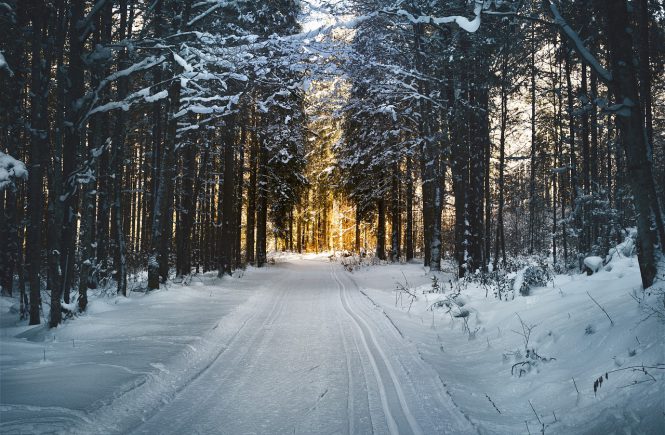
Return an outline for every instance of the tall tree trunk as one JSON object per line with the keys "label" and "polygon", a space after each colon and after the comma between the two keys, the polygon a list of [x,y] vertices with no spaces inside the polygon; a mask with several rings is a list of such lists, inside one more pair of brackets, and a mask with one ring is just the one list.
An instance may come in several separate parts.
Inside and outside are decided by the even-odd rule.
{"label": "tall tree trunk", "polygon": [[651,49],[650,32],[650,18],[648,0],[637,0],[638,22],[638,33],[639,71],[640,95],[643,102],[643,108],[648,154],[650,161],[652,156],[654,143],[653,112],[653,106],[651,70],[650,53]]}
{"label": "tall tree trunk", "polygon": [[44,168],[48,151],[48,70],[42,56],[42,50],[46,34],[45,28],[48,14],[44,13],[48,8],[41,2],[35,2],[35,9],[30,12],[32,19],[32,33],[31,108],[31,138],[29,152],[28,208],[27,247],[26,262],[28,266],[28,281],[30,285],[30,325],[40,324],[41,259],[43,206],[44,196],[43,188]]}
{"label": "tall tree trunk", "polygon": [[575,125],[574,102],[574,91],[572,83],[572,71],[570,55],[568,52],[565,57],[565,70],[567,89],[567,106],[569,129],[568,141],[569,147],[569,156],[570,182],[569,186],[570,190],[570,203],[572,208],[574,209],[576,204],[578,183],[576,150],[575,145],[575,134],[576,130]]}
{"label": "tall tree trunk", "polygon": [[[600,184],[599,173],[599,150],[598,117],[597,105],[598,91],[598,82],[597,75],[591,69],[590,76],[591,87],[590,102],[590,132],[591,136],[590,149],[590,192],[598,192]],[[588,246],[590,251],[592,246],[598,242],[599,232],[598,218],[594,216],[594,214],[591,210],[588,214],[591,221],[589,242]],[[609,248],[609,243],[604,243],[605,251]]]}
{"label": "tall tree trunk", "polygon": [[508,91],[507,77],[508,71],[507,56],[504,52],[502,60],[501,85],[500,88],[500,127],[499,150],[499,174],[498,187],[497,225],[495,251],[493,269],[497,269],[500,253],[502,256],[502,263],[505,268],[506,262],[504,227],[505,183],[505,155],[506,135],[508,116]]}
{"label": "tall tree trunk", "polygon": [[160,171],[160,187],[158,191],[158,202],[161,207],[160,213],[161,228],[156,246],[158,250],[159,275],[162,283],[167,282],[170,266],[170,252],[173,229],[173,215],[175,172],[175,159],[177,135],[177,125],[178,119],[174,116],[180,109],[181,83],[177,75],[171,83],[168,90],[169,98],[167,117],[167,128]]}
{"label": "tall tree trunk", "polygon": [[[237,168],[234,213],[236,219],[234,227],[234,235],[235,239],[234,252],[235,256],[234,267],[238,268],[242,267],[242,220],[243,202],[244,180],[245,148],[247,141],[248,133],[246,123],[247,120],[245,116],[240,140],[238,154],[239,154]],[[292,219],[290,221],[292,224]]]}
{"label": "tall tree trunk", "polygon": [[197,145],[195,142],[187,145],[183,151],[183,171],[180,201],[180,213],[177,227],[176,272],[178,276],[185,276],[191,274],[192,260],[192,231],[196,209],[196,201],[199,193],[194,191],[201,184],[197,175],[197,165],[196,161]]}
{"label": "tall tree trunk", "polygon": [[[1,138],[8,154],[15,157],[29,146],[25,141],[23,122],[22,103],[25,91],[27,73],[26,68],[26,35],[30,17],[25,2],[17,1],[14,6],[16,20],[11,30],[16,32],[16,38],[11,47],[5,53],[6,60],[11,69],[11,75],[6,69],[0,72],[0,88],[7,90],[0,97],[6,112],[6,118],[0,117],[0,122],[6,119],[5,125],[0,128],[1,133],[4,129],[5,136]],[[6,246],[0,253],[0,285],[3,294],[11,296],[13,292],[15,271],[22,275],[18,266],[22,248],[19,236],[19,213],[20,215],[18,189],[9,188],[4,191],[5,199],[0,194],[0,219],[2,223],[0,231],[0,240],[6,241]]]}
{"label": "tall tree trunk", "polygon": [[[256,135],[253,133],[249,135],[250,139],[249,146],[249,184],[247,188],[246,232],[246,261],[250,264],[254,264],[255,260],[255,238],[256,216],[257,169],[257,157],[258,145],[256,142]],[[252,116],[252,123],[254,120],[254,116]]]}
{"label": "tall tree trunk", "polygon": [[62,206],[64,219],[63,223],[61,245],[61,268],[63,272],[62,286],[63,298],[66,304],[70,302],[70,291],[75,280],[75,254],[77,225],[76,218],[77,214],[78,196],[76,189],[74,174],[77,168],[82,147],[82,130],[80,109],[81,105],[81,99],[84,94],[84,70],[83,51],[85,39],[79,26],[84,16],[84,0],[72,0],[70,4],[69,53],[69,63],[67,69],[67,80],[69,84],[66,95],[67,107],[67,118],[63,146],[63,166],[64,184],[60,196],[62,203],[61,205],[56,202],[56,206]]}
{"label": "tall tree trunk", "polygon": [[407,156],[406,169],[406,225],[405,232],[406,260],[408,262],[414,258],[413,221],[413,208],[414,192],[412,160],[411,155]]}
{"label": "tall tree trunk", "polygon": [[385,244],[386,218],[386,206],[385,201],[382,197],[376,201],[377,203],[378,221],[376,239],[376,257],[381,260],[386,260]]}
{"label": "tall tree trunk", "polygon": [[581,89],[583,106],[581,135],[582,143],[582,168],[583,190],[585,196],[584,205],[580,210],[582,214],[581,219],[582,223],[581,234],[579,242],[579,249],[582,254],[586,256],[590,250],[590,231],[588,197],[591,191],[590,166],[590,119],[589,112],[591,108],[589,99],[588,80],[587,66],[583,63],[582,68]]}
{"label": "tall tree trunk", "polygon": [[484,205],[485,193],[484,189],[485,185],[485,160],[484,156],[490,140],[489,125],[489,88],[482,83],[489,74],[486,63],[482,60],[476,63],[474,81],[474,87],[471,91],[472,103],[475,108],[471,115],[470,159],[469,184],[469,191],[470,197],[467,203],[467,210],[471,233],[469,239],[470,245],[466,247],[470,255],[472,270],[485,269],[486,265],[484,255]]}
{"label": "tall tree trunk", "polygon": [[356,253],[360,254],[360,242],[361,236],[360,232],[361,218],[360,206],[356,204],[355,211],[355,241],[354,248]]}
{"label": "tall tree trunk", "polygon": [[[53,155],[59,158],[49,168],[48,178],[49,190],[52,194],[48,195],[47,255],[48,265],[47,288],[51,290],[51,305],[49,322],[53,327],[61,322],[61,300],[63,293],[62,243],[63,239],[64,213],[64,204],[61,199],[66,189],[63,177],[62,157],[63,153],[63,138],[66,130],[65,121],[66,111],[60,110],[55,112],[55,120],[56,128],[53,135]],[[64,53],[67,34],[67,17],[69,13],[68,7],[64,1],[59,1],[56,8],[57,12],[55,31],[55,48],[57,87],[56,98],[58,106],[62,108],[67,106],[67,89],[66,70],[64,66]]]}
{"label": "tall tree trunk", "polygon": [[628,11],[628,6],[624,0],[609,0],[598,12],[606,13],[608,26],[607,30],[610,62],[612,75],[612,86],[616,100],[622,107],[617,112],[616,118],[626,159],[629,180],[635,204],[638,235],[638,260],[644,289],[652,285],[657,272],[657,266],[654,246],[656,239],[652,226],[652,213],[658,205],[658,199],[653,196],[654,189],[651,163],[648,159],[648,153],[641,101],[639,96],[637,74],[633,61],[633,34]]}
{"label": "tall tree trunk", "polygon": [[535,23],[531,22],[531,47],[530,80],[531,132],[530,166],[529,189],[529,253],[533,255],[535,247],[535,231],[536,225],[535,221],[536,207],[536,150],[537,146],[536,127],[536,62],[535,57],[537,48],[535,42]]}
{"label": "tall tree trunk", "polygon": [[258,154],[257,198],[256,223],[256,266],[260,267],[264,266],[267,260],[267,225],[268,191],[268,170],[267,166],[268,162],[268,152],[262,140],[260,140],[258,145],[259,149]]}
{"label": "tall tree trunk", "polygon": [[[112,138],[111,165],[112,174],[110,175],[113,197],[111,214],[114,257],[115,279],[117,283],[117,293],[127,297],[127,279],[125,238],[122,230],[124,211],[122,196],[124,173],[125,145],[125,132],[127,120],[127,114],[121,110],[117,115]],[[127,19],[127,0],[120,0],[120,35],[129,37],[132,21]],[[117,91],[117,97],[120,102],[128,95],[129,81],[128,77],[122,77],[118,80]],[[118,67],[119,71],[126,69],[129,65],[129,61],[127,49],[123,49],[119,56]]]}
{"label": "tall tree trunk", "polygon": [[224,162],[222,216],[222,225],[221,254],[218,273],[220,277],[225,274],[232,275],[233,255],[233,250],[235,239],[233,236],[233,230],[236,224],[236,219],[234,213],[234,204],[236,200],[235,191],[235,141],[234,126],[232,122],[227,122],[223,136],[224,158]]}
{"label": "tall tree trunk", "polygon": [[392,262],[399,261],[400,255],[401,255],[400,244],[401,239],[400,234],[401,223],[400,214],[399,199],[400,181],[399,183],[400,173],[399,163],[397,160],[393,165],[391,197],[391,246],[390,259]]}

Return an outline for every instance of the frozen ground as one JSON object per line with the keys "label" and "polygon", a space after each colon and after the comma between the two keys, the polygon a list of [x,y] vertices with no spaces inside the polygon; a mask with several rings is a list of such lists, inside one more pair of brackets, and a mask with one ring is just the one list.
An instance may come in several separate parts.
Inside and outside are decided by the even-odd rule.
{"label": "frozen ground", "polygon": [[[464,287],[452,314],[445,306],[431,310],[432,304],[453,294],[445,274],[439,275],[445,294],[425,294],[432,282],[421,265],[381,265],[349,273],[323,256],[288,256],[264,270],[250,269],[244,277],[220,280],[208,275],[186,287],[176,285],[152,294],[132,294],[131,298],[93,299],[89,313],[54,330],[15,325],[15,315],[6,313],[12,301],[3,298],[0,346],[0,432],[5,433],[131,433],[143,434],[404,433],[426,434],[443,433],[540,433],[543,423],[547,433],[662,433],[665,428],[665,369],[623,370],[632,366],[665,364],[664,325],[646,313],[629,293],[640,286],[637,265],[632,258],[615,260],[611,269],[591,276],[558,276],[550,286],[506,302],[495,299],[477,284]],[[528,347],[549,361],[538,359],[527,373],[510,372],[514,364],[527,359],[518,314],[532,329]],[[413,302],[394,291],[396,281],[406,281],[417,299]],[[608,377],[594,396],[593,382],[607,371]],[[462,308],[468,310],[467,318],[451,316]],[[611,315],[613,325],[587,292]]]}

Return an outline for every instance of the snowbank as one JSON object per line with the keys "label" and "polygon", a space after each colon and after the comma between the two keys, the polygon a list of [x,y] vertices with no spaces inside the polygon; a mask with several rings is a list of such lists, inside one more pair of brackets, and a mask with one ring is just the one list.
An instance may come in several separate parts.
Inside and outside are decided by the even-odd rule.
{"label": "snowbank", "polygon": [[240,309],[248,300],[261,297],[262,283],[270,271],[255,271],[242,279],[226,278],[219,280],[212,274],[194,277],[189,286],[169,284],[168,288],[148,293],[131,293],[129,298],[92,295],[86,313],[51,330],[44,325],[29,326],[10,310],[18,299],[0,296],[0,413],[0,433],[111,433],[118,422],[136,409],[147,410],[171,395],[194,374],[213,359],[248,312]]}
{"label": "snowbank", "polygon": [[[515,299],[498,300],[481,283],[455,282],[452,275],[440,274],[437,279],[445,293],[429,293],[433,282],[423,267],[414,265],[390,265],[358,270],[351,275],[360,287],[397,327],[408,341],[415,343],[420,356],[435,368],[458,406],[471,420],[481,433],[504,434],[527,433],[527,424],[531,433],[550,433],[663,433],[665,426],[665,327],[652,310],[663,300],[642,292],[637,258],[616,255],[609,269],[595,268],[595,275],[558,275],[545,287],[532,289],[529,297],[515,292]],[[406,282],[417,300],[395,294],[396,283]]]}

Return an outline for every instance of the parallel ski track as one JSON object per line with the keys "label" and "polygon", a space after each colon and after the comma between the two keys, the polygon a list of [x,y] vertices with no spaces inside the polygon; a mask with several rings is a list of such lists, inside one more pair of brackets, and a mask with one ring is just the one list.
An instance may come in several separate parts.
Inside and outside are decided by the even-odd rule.
{"label": "parallel ski track", "polygon": [[[382,406],[390,434],[398,435],[405,429],[399,427],[396,419],[396,413],[399,420],[405,420],[414,435],[422,435],[423,432],[410,410],[406,401],[402,386],[392,366],[369,324],[351,308],[347,287],[338,277],[333,266],[331,266],[330,272],[338,287],[342,306],[355,326],[373,370],[378,386]],[[385,382],[389,382],[396,394],[398,399],[397,409],[389,403],[389,399]],[[379,366],[385,367],[390,379],[385,379]]]}
{"label": "parallel ski track", "polygon": [[[285,302],[286,290],[283,290],[273,303],[268,314],[258,329],[257,327],[249,340],[242,351],[235,355],[230,364],[226,364],[221,372],[228,378],[229,372],[255,348],[254,344],[264,335],[267,327],[272,325],[283,309]],[[222,347],[212,360],[199,371],[194,374],[184,383],[178,387],[173,395],[167,401],[163,401],[151,410],[149,417],[145,418],[144,422],[148,421],[186,389],[190,387],[194,382],[211,369],[220,358],[231,348],[238,342],[238,338],[245,329],[246,325],[258,317],[258,312],[248,317],[226,345]],[[131,433],[136,434],[141,433],[142,424],[132,429]]]}

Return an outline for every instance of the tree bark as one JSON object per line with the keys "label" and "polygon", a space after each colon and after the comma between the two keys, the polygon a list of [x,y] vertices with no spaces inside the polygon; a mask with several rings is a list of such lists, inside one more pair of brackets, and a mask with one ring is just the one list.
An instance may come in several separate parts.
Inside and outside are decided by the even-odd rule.
{"label": "tree bark", "polygon": [[259,149],[258,153],[257,196],[256,227],[257,225],[256,236],[256,267],[263,267],[267,260],[267,225],[268,191],[268,176],[267,171],[268,157],[268,153],[262,140],[260,140],[258,145]]}
{"label": "tree bark", "polygon": [[406,223],[405,234],[406,256],[406,261],[408,262],[414,258],[413,227],[413,201],[414,193],[412,160],[411,155],[407,156],[406,169]]}
{"label": "tree bark", "polygon": [[399,201],[400,173],[399,163],[397,160],[393,165],[391,197],[391,242],[390,261],[393,262],[399,261],[401,253],[400,244],[401,239],[400,234],[401,223]]}
{"label": "tree bark", "polygon": [[381,260],[386,260],[385,244],[386,218],[386,207],[385,200],[381,198],[377,200],[378,224],[377,223],[376,245],[376,257]]}
{"label": "tree bark", "polygon": [[32,23],[31,113],[31,138],[29,151],[28,208],[27,246],[26,262],[28,266],[28,281],[30,285],[29,314],[29,325],[35,325],[40,323],[41,259],[43,206],[44,197],[43,186],[44,168],[48,151],[48,71],[46,62],[43,62],[42,51],[44,40],[46,36],[45,28],[48,15],[43,12],[47,9],[43,2],[35,2],[35,9],[31,11]]}
{"label": "tree bark", "polygon": [[234,213],[235,193],[235,143],[234,127],[231,121],[227,121],[227,124],[223,127],[225,130],[223,134],[224,162],[222,216],[222,225],[221,254],[218,273],[220,277],[225,274],[230,275],[232,274],[234,238],[233,233],[236,222]]}
{"label": "tree bark", "polygon": [[[257,181],[257,156],[258,146],[256,142],[256,134],[253,133],[249,135],[250,138],[249,147],[249,184],[247,188],[246,232],[246,261],[250,264],[254,264],[255,260],[255,238],[256,216],[256,203]],[[252,123],[254,120],[254,116],[252,116]]]}
{"label": "tree bark", "polygon": [[652,229],[652,213],[658,205],[658,199],[652,196],[654,191],[651,164],[648,158],[648,153],[641,101],[639,95],[637,76],[633,61],[633,34],[626,2],[622,0],[609,0],[598,12],[606,13],[609,54],[612,76],[612,87],[616,100],[621,106],[615,115],[620,132],[621,141],[624,149],[629,180],[635,204],[638,235],[638,260],[640,268],[643,288],[648,288],[653,284],[657,271],[657,266],[654,245],[657,237]]}

